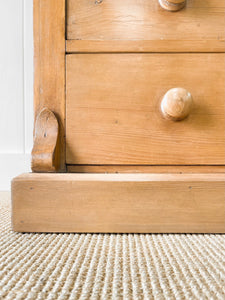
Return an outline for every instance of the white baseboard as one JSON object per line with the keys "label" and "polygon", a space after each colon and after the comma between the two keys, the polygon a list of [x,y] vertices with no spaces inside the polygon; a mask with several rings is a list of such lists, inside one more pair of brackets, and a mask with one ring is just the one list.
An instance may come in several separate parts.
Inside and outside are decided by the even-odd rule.
{"label": "white baseboard", "polygon": [[15,153],[9,154],[2,153],[4,154],[0,154],[0,191],[8,191],[10,190],[11,180],[16,176],[22,173],[29,172],[31,171],[30,166],[30,161],[31,155],[29,154],[19,154]]}

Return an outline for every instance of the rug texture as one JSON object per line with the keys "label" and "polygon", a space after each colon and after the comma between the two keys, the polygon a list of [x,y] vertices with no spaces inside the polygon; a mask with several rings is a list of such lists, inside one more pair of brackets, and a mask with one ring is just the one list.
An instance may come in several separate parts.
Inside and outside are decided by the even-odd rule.
{"label": "rug texture", "polygon": [[0,197],[0,299],[99,299],[218,299],[225,300],[225,235],[220,235],[136,234],[24,234],[12,232],[10,221],[10,194],[1,192]]}

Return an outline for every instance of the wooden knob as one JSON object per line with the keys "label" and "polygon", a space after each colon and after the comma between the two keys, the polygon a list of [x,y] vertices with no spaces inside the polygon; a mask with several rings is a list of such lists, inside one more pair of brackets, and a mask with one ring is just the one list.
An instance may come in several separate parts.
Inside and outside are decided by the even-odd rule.
{"label": "wooden knob", "polygon": [[161,109],[163,116],[174,121],[177,121],[182,120],[188,116],[190,114],[193,102],[192,95],[186,89],[182,88],[173,88],[168,91],[164,96],[161,103]]}
{"label": "wooden knob", "polygon": [[181,9],[185,6],[186,2],[186,0],[159,0],[159,2],[162,8],[163,8],[169,11],[177,11]]}

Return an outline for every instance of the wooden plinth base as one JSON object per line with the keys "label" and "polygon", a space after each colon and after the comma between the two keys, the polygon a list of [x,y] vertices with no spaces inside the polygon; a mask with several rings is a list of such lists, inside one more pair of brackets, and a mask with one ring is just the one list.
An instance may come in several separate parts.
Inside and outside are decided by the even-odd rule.
{"label": "wooden plinth base", "polygon": [[225,233],[225,174],[42,174],[29,173],[16,177],[12,183],[12,216],[13,230],[21,232],[103,232],[126,233]]}

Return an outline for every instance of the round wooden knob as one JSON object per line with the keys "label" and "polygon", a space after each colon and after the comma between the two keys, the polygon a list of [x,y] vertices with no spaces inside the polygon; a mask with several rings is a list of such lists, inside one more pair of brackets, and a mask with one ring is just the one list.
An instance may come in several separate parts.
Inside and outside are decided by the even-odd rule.
{"label": "round wooden knob", "polygon": [[186,89],[182,88],[173,88],[168,91],[164,96],[161,103],[161,109],[163,116],[174,121],[177,121],[182,120],[187,117],[190,113],[192,106],[193,102],[192,95]]}
{"label": "round wooden knob", "polygon": [[169,11],[177,11],[181,9],[185,6],[186,2],[186,0],[159,0],[159,2],[162,8],[163,8]]}

